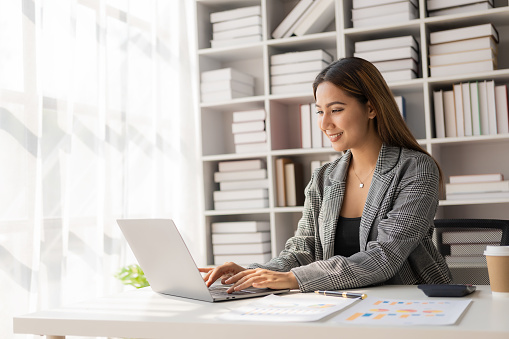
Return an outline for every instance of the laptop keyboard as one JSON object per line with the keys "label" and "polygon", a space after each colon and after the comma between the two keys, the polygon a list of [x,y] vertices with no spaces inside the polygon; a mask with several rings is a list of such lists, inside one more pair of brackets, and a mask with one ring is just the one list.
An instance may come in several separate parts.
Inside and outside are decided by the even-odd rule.
{"label": "laptop keyboard", "polygon": [[[230,285],[215,285],[208,288],[212,296],[222,296],[227,295],[227,290],[232,286]],[[242,290],[233,292],[232,295],[244,295],[251,294],[259,292],[260,289],[257,291],[246,289]]]}

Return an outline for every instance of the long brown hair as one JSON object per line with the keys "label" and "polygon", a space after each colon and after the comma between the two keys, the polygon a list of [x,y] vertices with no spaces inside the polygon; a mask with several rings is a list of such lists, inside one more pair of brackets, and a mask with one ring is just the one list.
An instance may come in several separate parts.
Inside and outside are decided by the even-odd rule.
{"label": "long brown hair", "polygon": [[348,57],[333,62],[320,72],[315,79],[313,86],[313,93],[316,101],[316,92],[318,85],[324,82],[329,82],[356,98],[360,103],[365,104],[369,101],[376,112],[376,116],[374,120],[376,129],[383,143],[387,145],[403,147],[424,153],[433,158],[439,170],[439,176],[440,190],[443,191],[443,176],[442,171],[437,161],[423,148],[419,144],[409,129],[400,113],[392,92],[379,71],[372,63],[363,59],[355,57]]}

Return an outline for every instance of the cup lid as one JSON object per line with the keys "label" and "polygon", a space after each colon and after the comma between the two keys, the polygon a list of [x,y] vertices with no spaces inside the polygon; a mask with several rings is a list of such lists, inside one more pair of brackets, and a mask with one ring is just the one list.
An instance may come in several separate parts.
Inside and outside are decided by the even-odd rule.
{"label": "cup lid", "polygon": [[485,252],[484,250],[484,255],[499,256],[509,256],[509,246],[496,246],[488,245],[486,248]]}

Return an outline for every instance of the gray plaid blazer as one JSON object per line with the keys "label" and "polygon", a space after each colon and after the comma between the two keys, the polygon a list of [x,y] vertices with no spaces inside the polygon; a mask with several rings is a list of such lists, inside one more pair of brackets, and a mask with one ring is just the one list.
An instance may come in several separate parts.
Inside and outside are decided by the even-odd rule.
{"label": "gray plaid blazer", "polygon": [[302,217],[299,222],[296,234],[286,242],[285,249],[275,258],[263,265],[253,263],[249,268],[259,267],[282,272],[292,271],[298,280],[300,291],[305,292],[317,290],[336,290],[383,284],[442,284],[451,283],[450,272],[444,260],[432,242],[433,222],[438,204],[439,171],[433,159],[424,153],[402,148],[383,145],[380,151],[360,223],[360,251],[350,257],[334,256],[334,243],[336,226],[345,192],[345,182],[351,155],[349,150],[340,158],[315,170],[310,181],[305,190],[306,198]]}

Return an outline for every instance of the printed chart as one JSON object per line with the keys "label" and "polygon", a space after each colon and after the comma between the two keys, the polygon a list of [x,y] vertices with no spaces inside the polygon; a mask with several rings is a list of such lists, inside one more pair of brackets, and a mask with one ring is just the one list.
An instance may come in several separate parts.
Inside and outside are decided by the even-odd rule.
{"label": "printed chart", "polygon": [[450,325],[456,323],[459,318],[469,305],[472,300],[393,300],[375,299],[367,299],[351,308],[340,317],[341,322],[353,324],[388,325]]}

